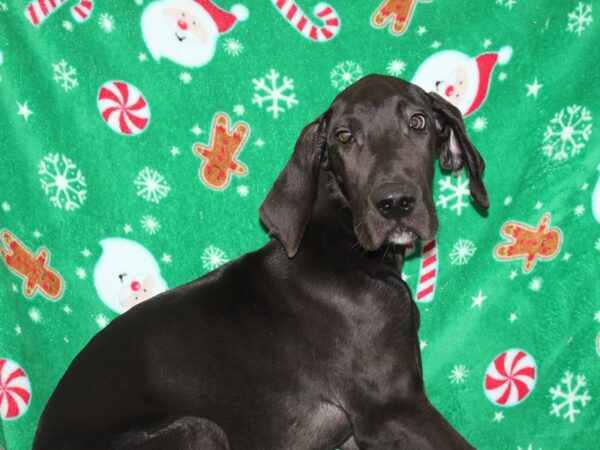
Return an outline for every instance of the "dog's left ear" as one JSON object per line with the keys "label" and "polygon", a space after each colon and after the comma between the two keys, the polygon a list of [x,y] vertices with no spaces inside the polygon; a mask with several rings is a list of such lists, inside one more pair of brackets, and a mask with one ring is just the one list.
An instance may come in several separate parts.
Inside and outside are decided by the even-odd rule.
{"label": "dog's left ear", "polygon": [[312,208],[317,195],[319,166],[325,145],[325,121],[322,116],[305,127],[296,143],[294,151],[284,170],[281,172],[260,208],[259,212],[261,220],[267,227],[272,235],[280,241],[289,257],[293,257],[297,252],[305,230],[311,218]]}
{"label": "dog's left ear", "polygon": [[467,136],[461,112],[453,105],[434,92],[428,93],[432,101],[432,106],[436,115],[436,126],[441,136],[442,142],[439,148],[440,163],[443,169],[454,171],[460,170],[466,164],[469,173],[470,193],[475,202],[481,207],[485,209],[489,208],[489,198],[482,179],[484,174],[485,164],[481,156]]}

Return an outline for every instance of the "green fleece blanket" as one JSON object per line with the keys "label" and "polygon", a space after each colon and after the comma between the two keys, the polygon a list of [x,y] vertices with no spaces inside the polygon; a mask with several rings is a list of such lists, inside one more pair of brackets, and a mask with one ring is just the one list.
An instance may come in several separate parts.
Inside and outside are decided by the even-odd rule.
{"label": "green fleece blanket", "polygon": [[322,113],[336,94],[364,75],[375,72],[401,77],[446,97],[462,111],[471,138],[486,161],[485,182],[492,202],[488,216],[481,216],[470,203],[466,173],[436,173],[434,193],[441,224],[436,240],[416,245],[402,272],[421,310],[420,336],[427,392],[435,405],[467,439],[480,449],[600,449],[600,187],[598,179],[600,141],[593,125],[600,113],[600,31],[595,0],[363,1],[269,0],[1,0],[0,11],[0,448],[29,449],[39,416],[65,369],[90,338],[118,315],[145,299],[191,280],[265,243],[268,238],[258,219],[258,206],[289,157],[301,127]]}

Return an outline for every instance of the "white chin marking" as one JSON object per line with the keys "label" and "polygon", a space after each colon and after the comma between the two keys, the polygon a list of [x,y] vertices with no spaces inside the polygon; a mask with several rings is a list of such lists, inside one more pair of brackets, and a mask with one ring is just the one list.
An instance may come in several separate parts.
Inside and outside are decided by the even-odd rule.
{"label": "white chin marking", "polygon": [[401,230],[397,230],[389,236],[388,241],[391,243],[399,245],[404,245],[412,242],[416,240],[417,236],[413,232]]}

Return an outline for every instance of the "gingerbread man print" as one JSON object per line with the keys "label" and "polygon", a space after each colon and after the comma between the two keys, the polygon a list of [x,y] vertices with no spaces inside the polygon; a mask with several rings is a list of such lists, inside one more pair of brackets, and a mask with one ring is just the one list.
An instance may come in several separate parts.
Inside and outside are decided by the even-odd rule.
{"label": "gingerbread man print", "polygon": [[64,286],[64,282],[58,272],[48,266],[50,259],[50,255],[47,249],[42,247],[38,251],[36,255],[32,252],[7,230],[3,230],[1,234],[2,239],[8,247],[8,251],[0,246],[0,256],[10,270],[24,279],[23,291],[25,296],[30,298],[38,291],[47,298],[54,301],[58,300],[62,294]]}
{"label": "gingerbread man print", "polygon": [[518,222],[513,221],[505,223],[501,229],[501,233],[508,238],[511,239],[511,243],[504,243],[497,246],[494,253],[497,258],[501,260],[524,259],[523,266],[523,272],[528,273],[532,271],[537,260],[539,259],[548,260],[554,258],[561,248],[562,242],[562,232],[557,228],[550,228],[551,214],[544,214],[535,228],[529,226]]}
{"label": "gingerbread man print", "polygon": [[374,13],[371,19],[372,25],[377,28],[384,28],[388,22],[391,21],[390,30],[392,34],[397,35],[403,34],[409,26],[415,8],[418,2],[428,3],[432,0],[384,0]]}
{"label": "gingerbread man print", "polygon": [[249,135],[249,126],[243,122],[239,122],[235,123],[231,132],[229,126],[230,120],[227,114],[223,113],[217,113],[213,120],[210,145],[206,146],[202,144],[195,144],[193,147],[194,153],[203,160],[199,173],[200,178],[208,187],[218,190],[223,190],[229,185],[232,173],[238,176],[243,176],[247,174],[247,167],[243,164],[235,159],[243,147]]}

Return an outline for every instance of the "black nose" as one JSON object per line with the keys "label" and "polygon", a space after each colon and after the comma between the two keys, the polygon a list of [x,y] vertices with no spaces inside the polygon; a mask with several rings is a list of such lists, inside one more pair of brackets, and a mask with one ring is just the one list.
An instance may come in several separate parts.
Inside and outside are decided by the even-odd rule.
{"label": "black nose", "polygon": [[416,194],[415,189],[409,186],[397,185],[390,185],[376,190],[372,197],[373,203],[382,216],[386,218],[398,218],[406,216],[410,214],[414,208],[416,200]]}

